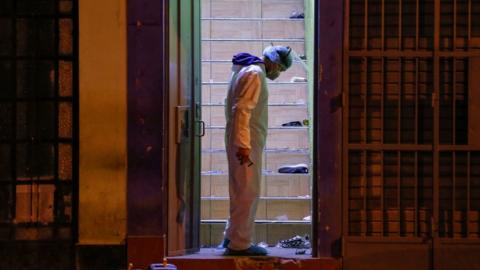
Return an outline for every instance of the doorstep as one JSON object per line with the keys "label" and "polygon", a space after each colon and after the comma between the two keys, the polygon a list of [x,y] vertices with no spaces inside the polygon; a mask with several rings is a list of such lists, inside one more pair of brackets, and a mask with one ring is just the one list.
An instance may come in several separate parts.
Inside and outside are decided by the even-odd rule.
{"label": "doorstep", "polygon": [[294,248],[289,251],[285,249],[273,248],[268,248],[270,256],[248,257],[222,256],[223,251],[209,248],[206,249],[201,249],[199,253],[194,254],[168,258],[169,263],[176,265],[178,270],[219,270],[223,269],[230,270],[274,270],[278,269],[285,270],[341,270],[341,260],[333,258],[313,258],[308,255],[295,255]]}

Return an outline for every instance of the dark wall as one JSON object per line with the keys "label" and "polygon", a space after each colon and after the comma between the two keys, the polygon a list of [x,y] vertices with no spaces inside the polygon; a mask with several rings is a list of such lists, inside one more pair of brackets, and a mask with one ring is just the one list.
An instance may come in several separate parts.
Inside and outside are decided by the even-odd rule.
{"label": "dark wall", "polygon": [[341,256],[341,217],[342,213],[341,202],[341,154],[342,148],[341,115],[342,71],[343,1],[318,0],[316,5],[315,23],[316,27],[315,68],[314,72],[317,76],[314,86],[315,107],[314,111],[315,131],[314,146],[314,158],[316,169],[314,176],[314,193],[316,197],[313,208],[316,225],[317,255],[322,256]]}
{"label": "dark wall", "polygon": [[[76,268],[78,270],[111,270],[126,269],[127,264],[126,255],[126,249],[124,245],[104,245],[100,246],[90,245],[88,246],[81,246],[77,247]],[[47,269],[57,269],[52,267]],[[45,267],[40,269],[46,269]]]}
{"label": "dark wall", "polygon": [[129,0],[127,9],[128,25],[127,39],[128,79],[128,131],[127,135],[128,153],[127,208],[127,233],[128,261],[134,263],[136,267],[142,267],[146,269],[148,263],[161,260],[163,252],[163,237],[167,229],[167,190],[166,133],[167,123],[166,119],[167,85],[167,67],[165,38],[168,32],[166,21],[168,17],[166,6],[168,1],[158,0]]}
{"label": "dark wall", "polygon": [[0,269],[7,269],[18,270],[22,269],[35,270],[51,269],[60,270],[67,270],[74,269],[74,254],[72,244],[68,241],[63,243],[55,242],[34,242],[30,241],[26,242],[17,241],[7,242],[2,241],[0,244]]}

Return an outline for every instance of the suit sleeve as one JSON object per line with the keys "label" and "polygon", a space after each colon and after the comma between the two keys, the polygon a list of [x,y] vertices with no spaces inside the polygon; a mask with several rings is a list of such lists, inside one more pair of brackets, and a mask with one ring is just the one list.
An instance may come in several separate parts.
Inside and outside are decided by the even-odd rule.
{"label": "suit sleeve", "polygon": [[260,75],[255,72],[247,72],[237,79],[238,81],[235,90],[235,98],[232,105],[233,127],[233,144],[238,147],[251,149],[250,119],[251,119],[253,110],[257,105],[261,89],[261,84]]}

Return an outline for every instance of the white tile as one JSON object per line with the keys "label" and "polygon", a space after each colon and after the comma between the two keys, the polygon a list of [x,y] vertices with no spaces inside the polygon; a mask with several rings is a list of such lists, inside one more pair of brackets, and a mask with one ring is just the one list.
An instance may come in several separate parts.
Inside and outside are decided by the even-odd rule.
{"label": "white tile", "polygon": [[302,39],[305,37],[304,22],[296,20],[290,21],[264,21],[262,24],[263,38],[268,39]]}
{"label": "white tile", "polygon": [[263,242],[267,242],[267,224],[255,224],[254,231],[255,231],[254,242],[257,243]]}
{"label": "white tile", "polygon": [[[264,169],[275,171],[282,166],[303,163],[310,164],[310,157],[308,153],[299,152],[264,152],[263,156],[264,160],[262,163]],[[217,171],[228,172],[228,164],[226,154],[223,150],[222,152],[210,152],[212,153],[204,152],[202,154],[202,171]]]}
{"label": "white tile", "polygon": [[202,200],[201,203],[201,219],[211,219],[211,201],[207,200]]}
{"label": "white tile", "polygon": [[261,1],[257,0],[211,0],[212,13],[212,17],[238,17],[242,18],[261,17]]}
{"label": "white tile", "polygon": [[236,21],[216,20],[212,20],[211,23],[211,37],[215,39],[257,39],[261,38],[261,21]]}
{"label": "white tile", "polygon": [[201,17],[203,18],[207,18],[211,17],[211,1],[213,0],[201,0]]}
{"label": "white tile", "polygon": [[311,200],[269,200],[266,205],[267,209],[267,219],[272,220],[278,219],[276,218],[284,215],[290,220],[301,220],[305,217],[311,214],[310,210],[310,206]]}
{"label": "white tile", "polygon": [[225,106],[202,106],[202,119],[206,124],[207,128],[209,126],[219,126],[224,127],[226,122],[225,120],[224,107]]}
{"label": "white tile", "polygon": [[211,70],[211,64],[207,62],[208,63],[203,62],[201,66],[202,70],[201,69],[202,77],[202,82],[210,82],[211,80],[211,75],[212,77]]}
{"label": "white tile", "polygon": [[202,86],[202,103],[205,104],[225,104],[225,100],[227,95],[228,89],[228,85],[222,85],[224,84],[220,85],[206,85]]}
{"label": "white tile", "polygon": [[201,31],[202,39],[209,39],[211,36],[211,21],[209,20],[202,20],[201,23]]}
{"label": "white tile", "polygon": [[303,0],[262,0],[263,5],[262,8],[264,18],[287,18],[291,15],[292,11],[304,11],[304,5]]}
{"label": "white tile", "polygon": [[229,214],[229,201],[227,200],[212,200],[211,203],[211,218],[214,219],[224,219],[228,218]]}
{"label": "white tile", "polygon": [[311,191],[310,184],[310,176],[308,175],[284,174],[286,175],[272,175],[266,176],[266,181],[265,185],[266,189],[266,196],[271,197],[290,197],[303,196],[310,195]]}
{"label": "white tile", "polygon": [[201,44],[201,49],[202,59],[200,60],[210,60],[211,58],[211,42],[209,41],[202,41]]}
{"label": "white tile", "polygon": [[212,63],[211,64],[211,77],[214,82],[227,82],[229,81],[231,77],[232,71],[231,72],[232,63],[228,62],[214,62]]}
{"label": "white tile", "polygon": [[308,100],[308,84],[271,84],[268,86],[269,92],[269,103],[285,104],[286,103],[306,103]]}
{"label": "white tile", "polygon": [[306,106],[269,106],[269,127],[281,127],[282,124],[293,121],[303,121],[304,119],[308,119],[308,111]]}
{"label": "white tile", "polygon": [[[281,127],[282,124],[293,121],[303,121],[304,119],[308,119],[308,111],[306,106],[269,106],[269,127]],[[207,127],[212,126],[221,127],[225,127],[226,120],[225,119],[224,106],[202,106],[202,119],[206,124]]]}
{"label": "white tile", "polygon": [[200,242],[202,246],[210,246],[211,244],[211,225],[209,224],[200,224]]}
{"label": "white tile", "polygon": [[286,147],[290,149],[308,149],[309,145],[308,129],[270,129],[268,132],[267,141],[266,145],[268,149],[273,149],[284,148]]}
{"label": "white tile", "polygon": [[201,178],[201,197],[207,197],[211,196],[211,176],[209,175],[202,175]]}
{"label": "white tile", "polygon": [[303,66],[299,64],[294,63],[287,71],[281,73],[281,74],[278,79],[274,80],[277,82],[290,82],[293,77],[298,77],[307,78],[307,72]]}
{"label": "white tile", "polygon": [[231,60],[234,55],[240,52],[244,52],[259,56],[260,57],[262,53],[263,49],[262,42],[258,41],[211,41],[212,55],[212,60]]}
{"label": "white tile", "polygon": [[271,170],[277,172],[280,167],[287,165],[291,165],[300,163],[304,163],[309,164],[310,162],[310,158],[309,154],[303,153],[290,153],[280,152],[278,153],[264,153],[264,154],[266,161],[265,167],[267,170]]}
{"label": "white tile", "polygon": [[206,129],[205,131],[205,135],[201,140],[201,144],[202,150],[207,150],[212,149],[217,150],[221,149],[225,149],[225,130],[223,129]]}
{"label": "white tile", "polygon": [[211,102],[211,85],[202,85],[201,90],[201,103],[204,104],[210,104]]}
{"label": "white tile", "polygon": [[211,195],[215,197],[229,197],[229,190],[228,175],[214,175],[216,176],[211,176]]}

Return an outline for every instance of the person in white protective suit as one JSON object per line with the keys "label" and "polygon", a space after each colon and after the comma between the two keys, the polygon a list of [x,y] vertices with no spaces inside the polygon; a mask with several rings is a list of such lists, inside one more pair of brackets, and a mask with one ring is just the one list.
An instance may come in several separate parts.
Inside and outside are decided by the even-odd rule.
{"label": "person in white protective suit", "polygon": [[281,72],[286,71],[292,64],[291,48],[283,46],[269,46],[264,50],[262,59],[247,53],[240,53],[235,55],[232,60],[233,66],[225,107],[226,121],[226,131],[225,136],[229,175],[230,211],[230,217],[227,223],[224,240],[220,247],[226,248],[224,255],[243,256],[267,255],[267,249],[252,244],[255,215],[259,198],[263,151],[265,146],[268,126],[268,92],[266,78],[273,80],[277,78]]}

